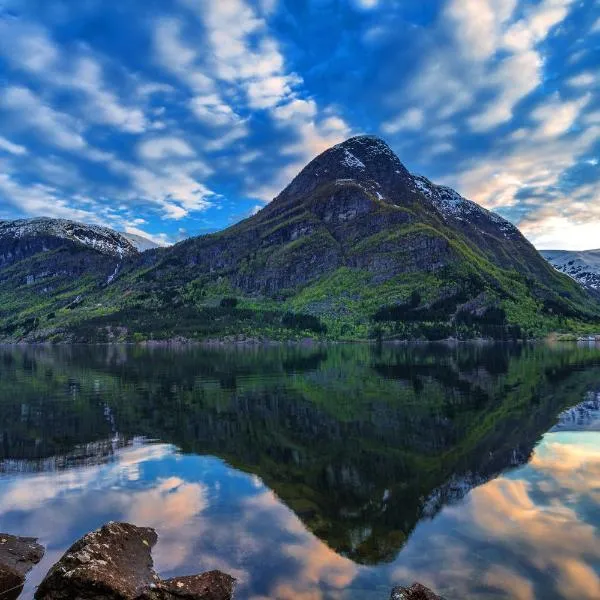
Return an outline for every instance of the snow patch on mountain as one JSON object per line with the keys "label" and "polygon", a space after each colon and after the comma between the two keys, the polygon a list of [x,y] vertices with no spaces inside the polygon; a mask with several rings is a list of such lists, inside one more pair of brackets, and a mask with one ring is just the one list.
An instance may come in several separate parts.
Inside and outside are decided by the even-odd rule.
{"label": "snow patch on mountain", "polygon": [[478,217],[490,220],[496,224],[506,238],[518,233],[518,229],[511,223],[502,217],[463,197],[454,190],[448,187],[434,184],[428,179],[421,175],[412,175],[413,189],[429,199],[445,219],[450,218],[458,220],[475,222]]}
{"label": "snow patch on mountain", "polygon": [[363,170],[366,168],[363,162],[359,159],[347,149],[344,149],[344,156],[341,163],[350,168],[358,168]]}
{"label": "snow patch on mountain", "polygon": [[121,258],[137,254],[138,250],[134,244],[123,235],[109,228],[95,225],[90,225],[62,219],[39,218],[10,221],[0,221],[0,239],[20,239],[29,237],[46,236],[55,237],[78,243],[104,254]]}
{"label": "snow patch on mountain", "polygon": [[550,250],[541,250],[540,253],[555,269],[569,276],[583,286],[591,289],[600,291],[600,250],[578,251]]}

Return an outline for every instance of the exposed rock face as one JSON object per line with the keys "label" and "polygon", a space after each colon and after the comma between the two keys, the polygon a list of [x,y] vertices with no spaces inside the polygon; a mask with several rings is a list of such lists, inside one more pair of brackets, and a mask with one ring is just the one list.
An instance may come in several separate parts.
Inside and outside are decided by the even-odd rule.
{"label": "exposed rock face", "polygon": [[232,597],[235,579],[218,571],[190,577],[182,577],[164,581],[154,572],[151,550],[157,541],[157,534],[152,528],[142,528],[126,523],[109,523],[100,529],[88,534],[75,543],[51,570],[37,590],[35,598],[39,600],[64,600],[76,598],[80,600],[172,600],[184,598],[190,600],[227,600]]}
{"label": "exposed rock face", "polygon": [[419,583],[415,583],[409,587],[405,587],[399,586],[393,589],[389,600],[444,600],[443,598],[437,595],[429,589]]}
{"label": "exposed rock face", "polygon": [[4,600],[13,600],[18,598],[24,584],[26,575],[42,558],[44,554],[44,548],[36,543],[36,538],[24,538],[0,533],[0,597]]}

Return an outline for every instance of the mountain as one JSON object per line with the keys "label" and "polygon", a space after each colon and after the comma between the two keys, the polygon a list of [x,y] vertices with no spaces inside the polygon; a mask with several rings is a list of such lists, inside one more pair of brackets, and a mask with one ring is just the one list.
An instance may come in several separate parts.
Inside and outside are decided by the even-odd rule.
{"label": "mountain", "polygon": [[567,275],[589,290],[596,294],[600,295],[600,250],[578,251],[550,250],[541,250],[540,253],[555,269]]}
{"label": "mountain", "polygon": [[122,262],[140,254],[135,245],[123,235],[108,228],[59,219],[37,218],[17,221],[0,221],[0,321],[3,325],[3,336],[8,339],[20,339],[24,333],[37,326],[41,319],[53,315],[58,310],[72,312],[82,301],[88,289],[97,289],[113,280]]}
{"label": "mountain", "polygon": [[3,250],[12,245],[18,254],[12,256],[9,251],[4,250],[0,258],[0,264],[4,265],[23,255],[36,251],[38,247],[38,242],[42,242],[42,247],[48,250],[66,241],[109,256],[123,258],[137,254],[137,249],[133,242],[124,234],[119,233],[108,228],[94,225],[88,225],[68,220],[44,218],[37,218],[12,221],[0,221],[0,240]]}
{"label": "mountain", "polygon": [[[383,139],[361,135],[329,149],[310,162],[280,195],[257,214],[225,230],[182,242],[169,248],[130,254],[115,266],[114,276],[89,272],[76,309],[65,314],[63,293],[53,324],[38,323],[32,330],[19,329],[22,316],[42,316],[30,299],[20,299],[21,313],[9,312],[0,315],[10,322],[10,337],[21,335],[28,339],[113,339],[116,329],[124,339],[152,337],[219,337],[236,334],[276,337],[312,333],[336,338],[401,337],[443,338],[451,335],[500,337],[539,334],[600,321],[600,307],[579,285],[550,266],[512,224],[452,191],[408,172]],[[41,290],[44,310],[57,294]],[[0,282],[0,301],[5,286]]]}

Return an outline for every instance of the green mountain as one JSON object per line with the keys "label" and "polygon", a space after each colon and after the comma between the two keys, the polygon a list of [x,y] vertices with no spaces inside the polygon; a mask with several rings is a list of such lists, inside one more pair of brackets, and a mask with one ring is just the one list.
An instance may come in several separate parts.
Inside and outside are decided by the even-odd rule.
{"label": "green mountain", "polygon": [[[201,338],[234,335],[281,337],[319,335],[340,338],[399,337],[509,337],[588,329],[600,322],[600,305],[575,282],[552,268],[512,224],[445,187],[409,173],[385,142],[373,136],[354,137],[324,152],[303,169],[290,185],[259,213],[223,231],[185,241],[170,248],[131,254],[102,271],[90,271],[68,282],[68,288],[47,287],[45,279],[62,278],[55,268],[46,269],[47,252],[28,256],[0,272],[0,300],[7,309],[0,312],[0,334],[5,338],[91,340],[138,339],[181,336]],[[87,246],[85,252],[99,252]]]}

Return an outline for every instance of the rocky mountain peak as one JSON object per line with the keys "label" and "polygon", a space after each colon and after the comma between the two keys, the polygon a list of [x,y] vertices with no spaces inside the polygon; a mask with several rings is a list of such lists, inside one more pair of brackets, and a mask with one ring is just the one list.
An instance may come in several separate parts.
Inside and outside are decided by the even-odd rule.
{"label": "rocky mountain peak", "polygon": [[380,138],[370,135],[354,136],[328,149],[310,162],[278,197],[302,197],[307,195],[323,184],[336,181],[374,181],[384,189],[403,183],[408,184],[411,179],[410,174],[386,142]]}

